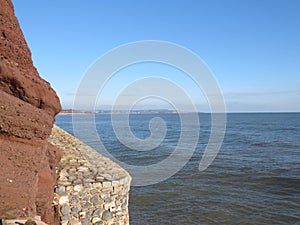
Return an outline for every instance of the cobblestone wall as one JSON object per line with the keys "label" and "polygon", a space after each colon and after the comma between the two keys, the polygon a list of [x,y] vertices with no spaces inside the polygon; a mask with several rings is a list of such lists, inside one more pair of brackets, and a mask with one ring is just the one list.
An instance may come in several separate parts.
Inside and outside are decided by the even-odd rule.
{"label": "cobblestone wall", "polygon": [[117,164],[102,156],[94,150],[58,127],[54,127],[49,140],[52,144],[61,149],[63,156],[57,171],[58,179],[55,191],[55,195],[54,204],[60,217],[61,224],[66,225],[86,225],[90,224],[101,225],[118,225],[129,224],[128,201],[131,178],[129,174]]}

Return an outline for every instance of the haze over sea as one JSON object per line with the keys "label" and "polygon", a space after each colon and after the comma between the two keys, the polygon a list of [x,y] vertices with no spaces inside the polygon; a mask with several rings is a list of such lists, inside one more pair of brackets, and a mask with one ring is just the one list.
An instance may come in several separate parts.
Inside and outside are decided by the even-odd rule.
{"label": "haze over sea", "polygon": [[[130,221],[132,225],[155,224],[300,224],[300,113],[238,113],[228,114],[226,135],[220,151],[216,158],[207,170],[199,173],[198,166],[210,134],[210,114],[199,113],[201,126],[198,144],[193,156],[180,172],[168,179],[158,184],[140,187],[132,187],[130,194]],[[95,121],[99,136],[106,149],[115,157],[121,161],[136,165],[149,165],[158,162],[168,156],[177,145],[180,134],[180,118],[178,114],[130,114],[130,125],[133,133],[140,139],[150,136],[149,125],[150,119],[158,116],[165,120],[167,127],[167,132],[163,142],[157,148],[150,151],[143,152],[131,150],[118,141],[111,124],[111,115],[96,114]],[[56,125],[73,134],[72,121],[72,115],[57,115],[56,120]],[[90,138],[87,132],[83,141],[97,150],[97,141]],[[93,115],[82,114],[80,120],[83,126],[92,119]]]}

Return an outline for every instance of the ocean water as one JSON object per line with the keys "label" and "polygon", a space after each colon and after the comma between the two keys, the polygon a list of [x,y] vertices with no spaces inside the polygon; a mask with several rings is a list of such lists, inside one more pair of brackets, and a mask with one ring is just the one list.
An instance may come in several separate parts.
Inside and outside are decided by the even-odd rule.
{"label": "ocean water", "polygon": [[[176,174],[162,182],[152,185],[131,188],[129,208],[130,212],[130,221],[131,225],[184,224],[300,224],[300,113],[243,113],[239,114],[227,114],[227,128],[222,147],[216,158],[207,170],[200,172],[198,166],[210,134],[211,122],[209,114],[199,114],[200,124],[201,122],[199,140],[195,152],[187,164]],[[138,138],[142,139],[150,136],[149,121],[154,117],[160,116],[166,122],[167,130],[164,140],[158,147],[150,151],[142,152],[133,150],[123,145],[116,136],[112,127],[110,115],[96,115],[96,125],[98,134],[106,149],[115,157],[121,161],[135,165],[150,165],[166,158],[174,149],[178,143],[181,126],[179,116],[175,114],[162,114],[156,115],[144,114],[142,115],[130,115],[130,124],[132,131]],[[73,133],[71,115],[57,115],[56,124],[67,131]],[[89,132],[85,132],[85,136],[81,140],[97,149],[97,141],[89,136]],[[81,115],[80,120],[83,127],[92,119],[92,115]]]}

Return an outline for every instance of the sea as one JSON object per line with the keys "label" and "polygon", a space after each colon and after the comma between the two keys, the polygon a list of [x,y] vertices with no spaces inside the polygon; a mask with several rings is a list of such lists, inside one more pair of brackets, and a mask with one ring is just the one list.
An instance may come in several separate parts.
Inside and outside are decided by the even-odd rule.
{"label": "sea", "polygon": [[[145,186],[132,186],[130,192],[129,207],[130,225],[187,224],[294,224],[300,224],[300,113],[227,113],[227,123],[225,136],[220,151],[210,166],[205,171],[198,171],[199,163],[209,139],[211,131],[211,114],[199,113],[199,138],[193,154],[181,170],[172,176],[160,182]],[[181,131],[181,125],[180,114],[129,114],[129,124],[132,132],[138,139],[144,139],[151,135],[149,124],[154,117],[159,117],[165,121],[166,127],[166,133],[161,143],[152,150],[146,151],[137,151],[123,144],[118,138],[112,125],[111,114],[98,114],[94,115],[82,114],[79,119],[83,127],[94,119],[99,138],[103,145],[113,157],[123,162],[133,165],[151,165],[159,162],[170,155],[178,143]],[[64,114],[56,116],[56,125],[73,135],[72,115]],[[91,138],[89,132],[85,132],[81,140],[99,151],[98,140]]]}

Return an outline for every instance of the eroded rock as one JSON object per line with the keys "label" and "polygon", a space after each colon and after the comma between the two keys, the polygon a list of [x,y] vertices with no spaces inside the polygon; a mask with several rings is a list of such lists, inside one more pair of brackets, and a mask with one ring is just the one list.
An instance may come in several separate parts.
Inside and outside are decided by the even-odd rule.
{"label": "eroded rock", "polygon": [[11,219],[21,217],[33,217],[37,215],[41,216],[42,220],[50,224],[59,224],[55,219],[54,210],[52,205],[53,197],[53,190],[56,179],[55,174],[55,168],[60,158],[60,151],[49,143],[48,140],[54,121],[54,117],[61,109],[59,100],[55,92],[51,87],[49,83],[41,78],[33,64],[30,51],[25,40],[17,19],[14,13],[14,9],[11,0],[0,0],[0,166],[1,170],[0,177],[0,218],[5,219]]}

